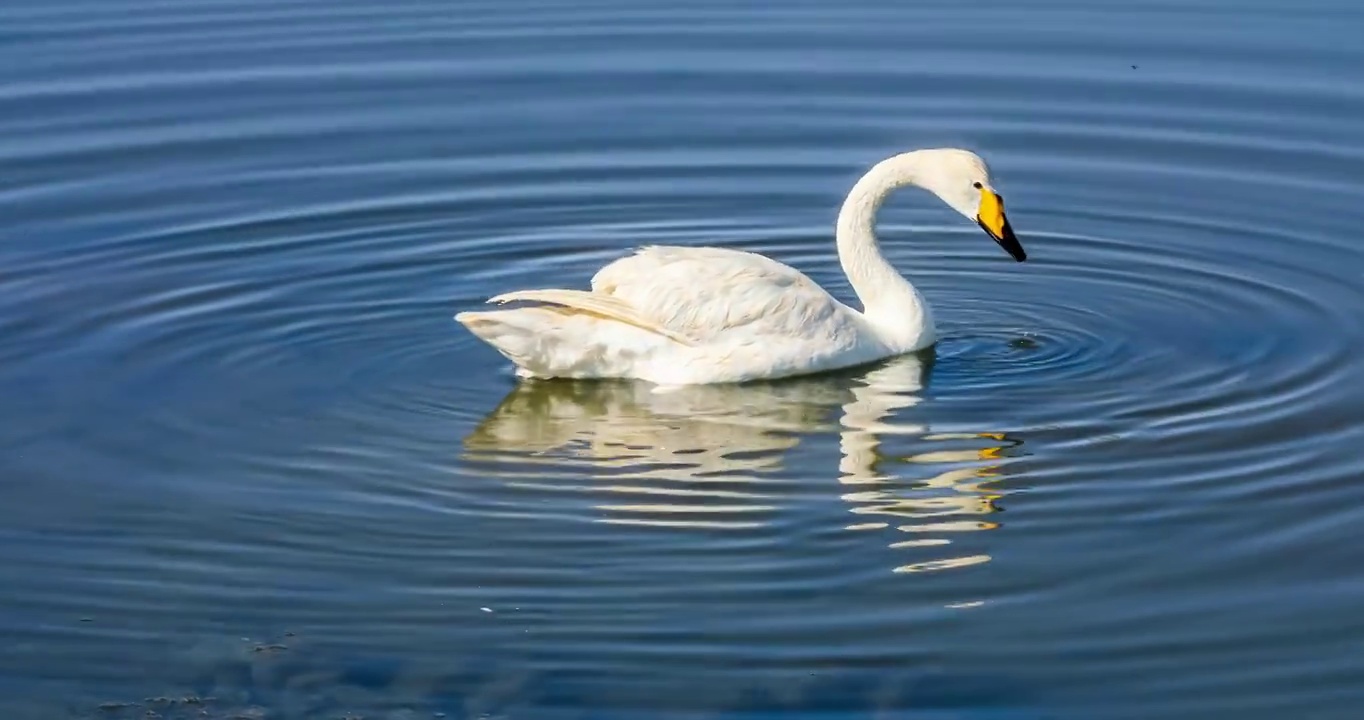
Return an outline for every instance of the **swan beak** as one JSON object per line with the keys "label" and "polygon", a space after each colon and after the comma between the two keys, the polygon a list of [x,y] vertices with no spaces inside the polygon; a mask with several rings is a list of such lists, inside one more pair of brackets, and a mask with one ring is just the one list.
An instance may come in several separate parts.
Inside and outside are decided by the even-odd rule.
{"label": "swan beak", "polygon": [[1026,261],[1026,253],[1014,233],[1005,214],[1002,198],[989,187],[981,188],[981,199],[976,220],[979,226],[1016,261],[1021,262]]}

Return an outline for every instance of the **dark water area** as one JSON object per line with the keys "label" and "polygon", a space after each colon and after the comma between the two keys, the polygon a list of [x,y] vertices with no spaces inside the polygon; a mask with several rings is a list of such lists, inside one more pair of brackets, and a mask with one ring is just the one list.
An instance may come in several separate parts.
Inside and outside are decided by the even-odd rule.
{"label": "dark water area", "polygon": [[[1364,698],[1364,368],[1364,4],[1340,1],[790,3],[10,0],[0,15],[0,718],[65,718],[912,718],[916,719],[1358,718]],[[815,378],[659,393],[632,383],[518,382],[503,359],[450,319],[497,293],[536,287],[584,287],[595,269],[641,244],[721,245],[768,253],[853,301],[833,250],[833,220],[844,195],[867,166],[898,151],[950,144],[985,155],[1031,258],[1018,265],[934,198],[906,190],[880,216],[884,250],[932,303],[942,337],[934,352]]]}

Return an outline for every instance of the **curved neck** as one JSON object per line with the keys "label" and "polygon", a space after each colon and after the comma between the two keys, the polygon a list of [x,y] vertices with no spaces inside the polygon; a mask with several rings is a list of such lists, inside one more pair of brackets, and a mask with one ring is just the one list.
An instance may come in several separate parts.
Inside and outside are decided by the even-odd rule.
{"label": "curved neck", "polygon": [[892,343],[915,345],[924,331],[932,332],[928,307],[919,293],[890,263],[881,252],[875,232],[876,215],[881,205],[895,190],[908,185],[917,185],[918,153],[908,152],[882,161],[871,168],[854,186],[842,205],[836,225],[836,242],[840,263],[863,307],[864,316]]}

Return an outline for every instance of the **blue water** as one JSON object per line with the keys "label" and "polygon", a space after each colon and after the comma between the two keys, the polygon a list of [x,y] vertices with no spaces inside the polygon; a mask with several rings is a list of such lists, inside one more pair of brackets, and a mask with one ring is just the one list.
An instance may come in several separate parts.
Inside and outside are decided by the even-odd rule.
{"label": "blue water", "polygon": [[[1357,531],[1364,518],[1364,245],[1364,6],[1342,0],[1138,2],[578,2],[9,0],[0,16],[0,718],[68,718],[913,718],[917,719],[1357,718],[1364,699],[1364,548]],[[945,145],[973,148],[988,160],[1030,261],[1015,264],[973,226],[924,193],[898,194],[880,216],[884,250],[932,303],[943,337],[935,352],[812,379],[656,395],[632,384],[517,382],[504,360],[450,319],[502,291],[583,286],[598,267],[642,244],[722,245],[768,253],[853,301],[833,251],[833,220],[845,192],[872,163],[902,150]]]}

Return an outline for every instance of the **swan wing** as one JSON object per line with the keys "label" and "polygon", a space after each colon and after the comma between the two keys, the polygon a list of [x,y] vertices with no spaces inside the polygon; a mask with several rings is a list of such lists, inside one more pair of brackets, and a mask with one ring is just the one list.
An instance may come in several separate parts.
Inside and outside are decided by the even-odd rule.
{"label": "swan wing", "polygon": [[853,318],[848,308],[800,271],[762,255],[739,250],[711,247],[649,246],[603,267],[591,280],[592,296],[606,297],[631,309],[634,316],[668,332],[700,344],[740,330],[746,335],[817,336],[847,329]]}

